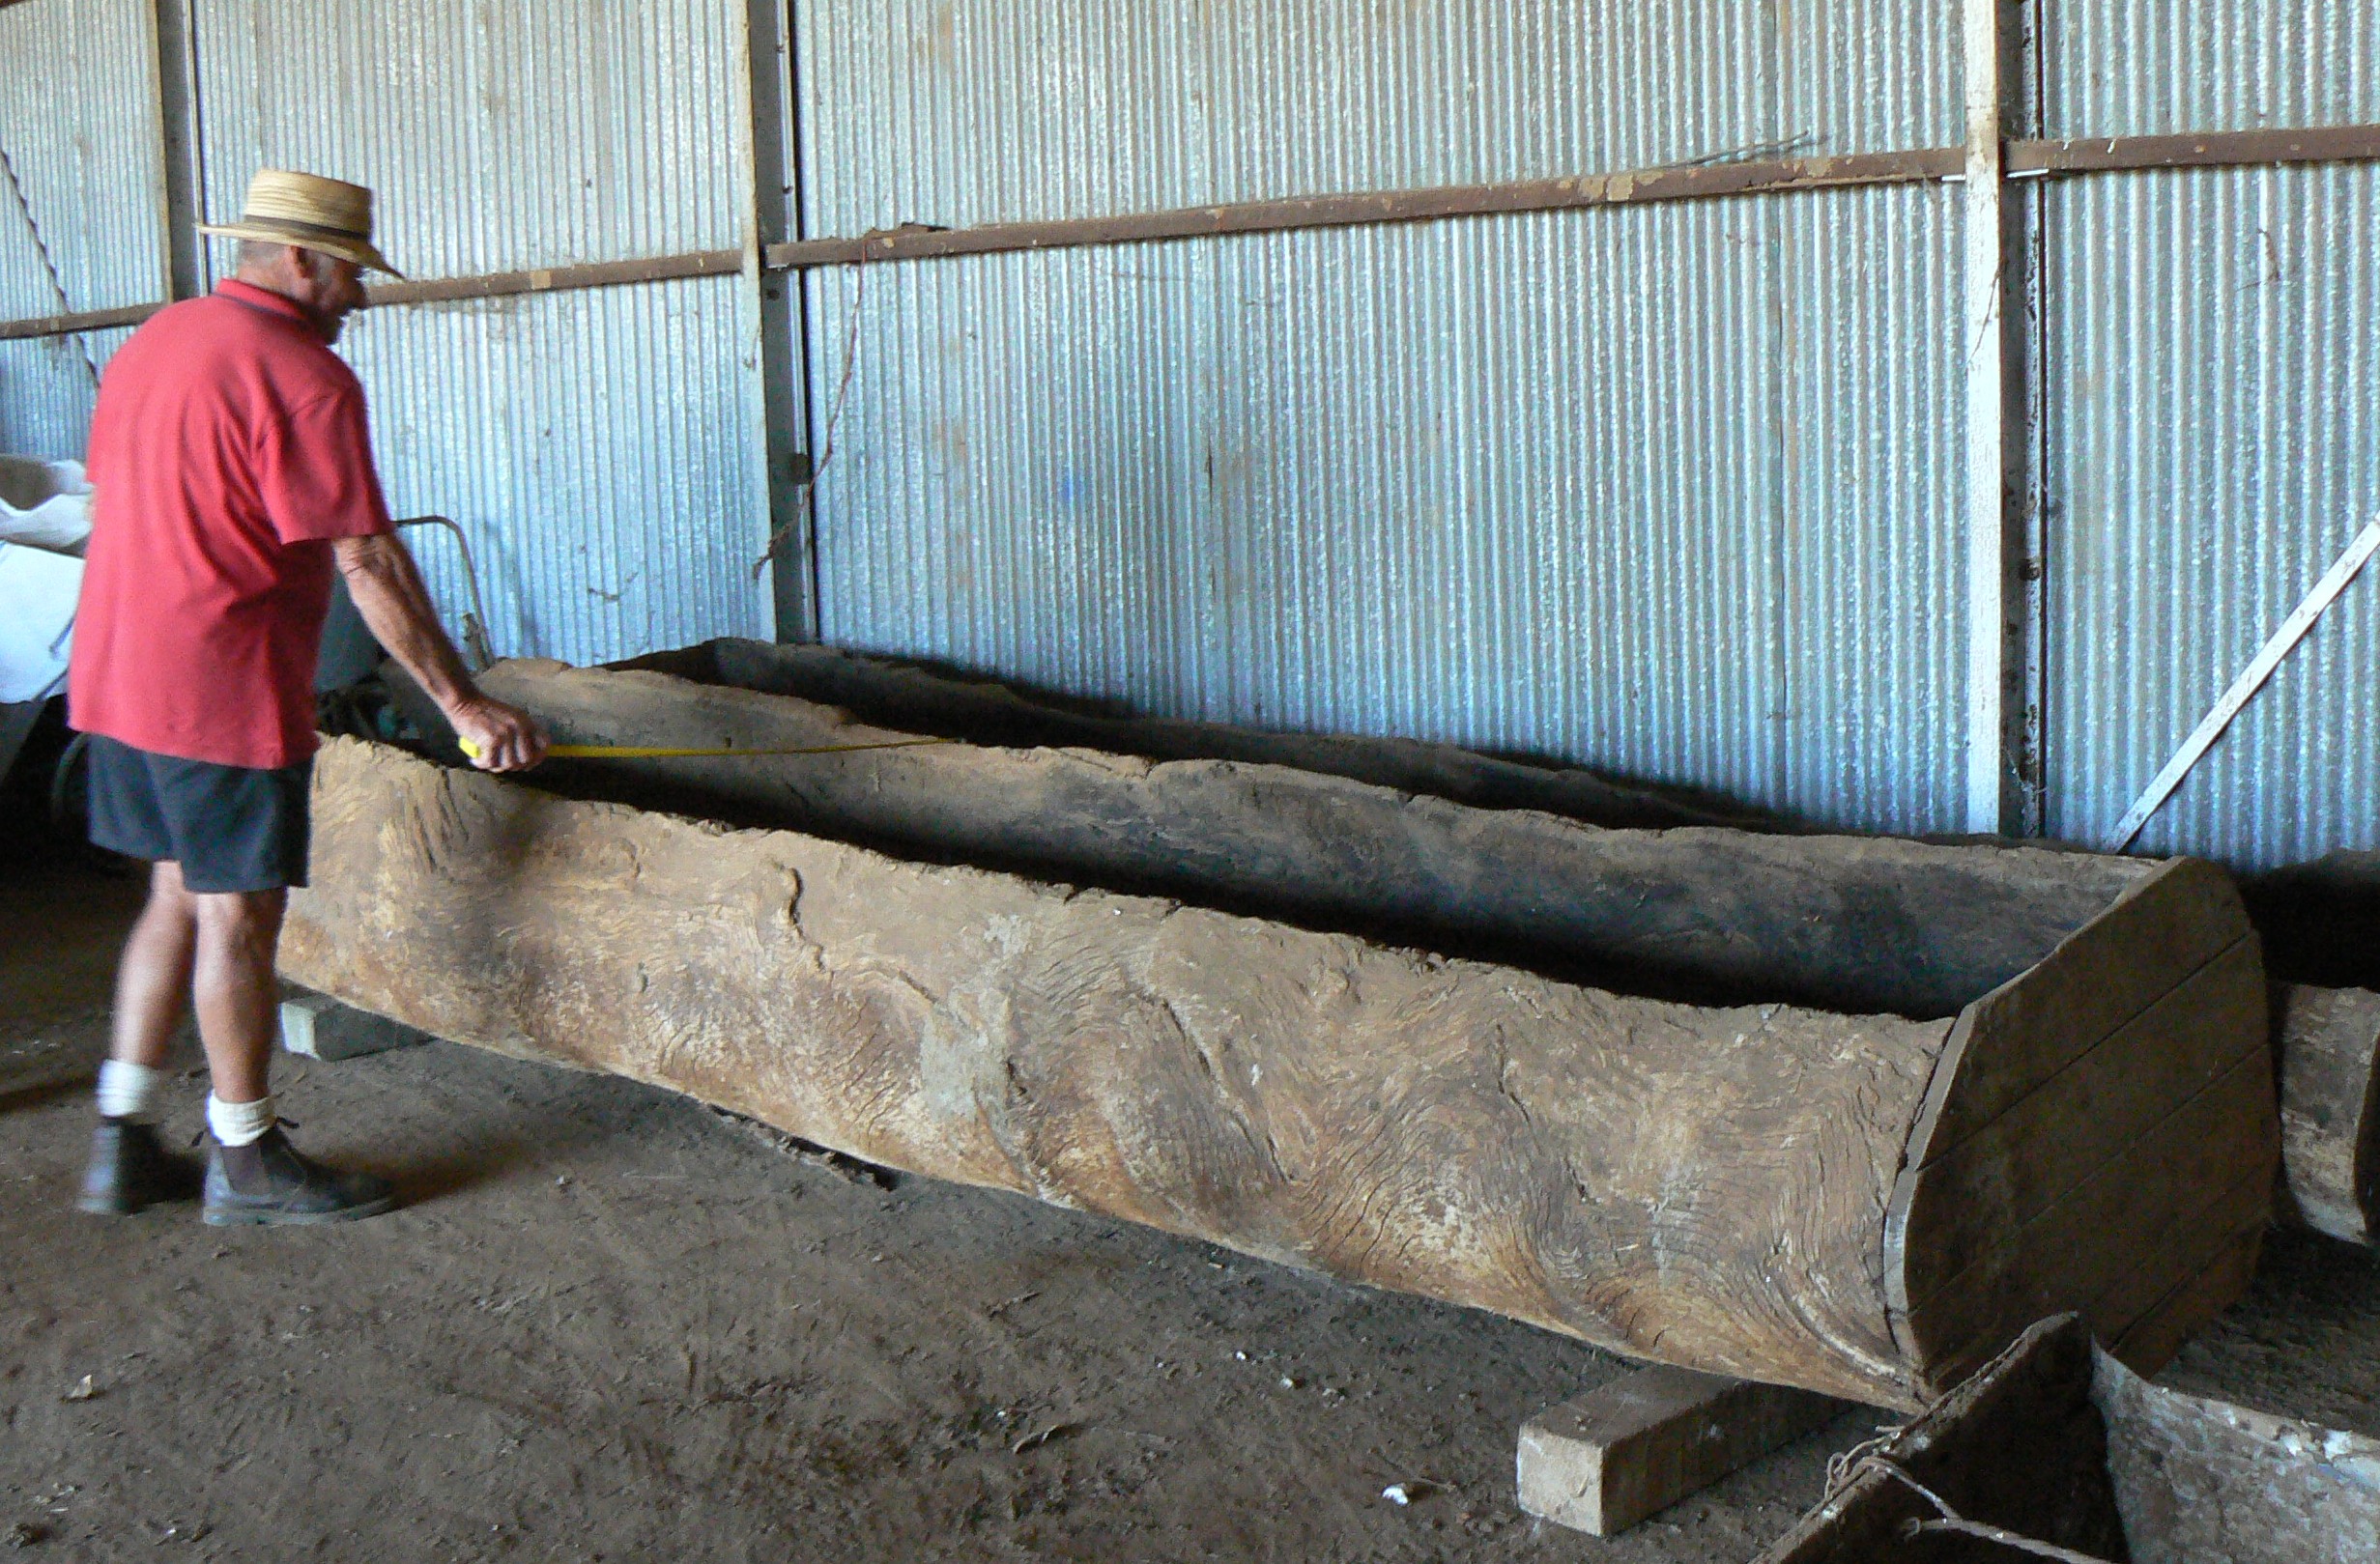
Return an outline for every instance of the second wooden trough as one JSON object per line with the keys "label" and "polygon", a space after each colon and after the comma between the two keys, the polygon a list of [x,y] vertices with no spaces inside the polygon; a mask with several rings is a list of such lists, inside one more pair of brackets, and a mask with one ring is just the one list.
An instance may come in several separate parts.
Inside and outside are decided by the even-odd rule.
{"label": "second wooden trough", "polygon": [[[959,744],[854,754],[558,767],[534,788],[342,740],[317,767],[314,888],[294,897],[281,958],[293,980],[449,1038],[661,1083],[864,1159],[1135,1220],[1342,1277],[1497,1311],[1635,1355],[1909,1408],[1933,1400],[2045,1313],[2071,1308],[2136,1366],[2154,1366],[2244,1287],[2269,1209],[2279,1137],[2258,950],[2228,881],[2215,869],[2012,848],[1754,835],[1729,829],[1605,830],[1532,810],[1488,810],[1280,765]],[[511,665],[489,681],[575,741],[748,747],[898,739],[810,701],[639,673]]]}

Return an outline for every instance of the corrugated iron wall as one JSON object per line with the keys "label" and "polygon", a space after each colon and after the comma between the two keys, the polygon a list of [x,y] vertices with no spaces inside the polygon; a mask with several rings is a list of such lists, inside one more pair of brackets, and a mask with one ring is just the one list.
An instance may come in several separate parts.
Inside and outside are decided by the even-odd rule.
{"label": "corrugated iron wall", "polygon": [[[849,401],[817,493],[821,595],[828,639],[945,659],[1155,709],[1296,727],[1402,733],[1591,761],[1842,821],[1918,831],[1954,826],[1963,646],[1959,580],[1956,204],[1938,189],[1861,191],[973,259],[813,277],[813,406],[830,413],[851,344]],[[805,185],[812,229],[839,233],[912,220],[953,225],[1632,166],[1781,147],[1844,152],[1956,139],[1957,52],[1898,7],[1797,29],[1743,4],[1178,7],[1129,14],[1088,0],[1036,7],[833,2],[803,7]]]}
{"label": "corrugated iron wall", "polygon": [[[2046,750],[2050,833],[2098,842],[2269,635],[2380,504],[2380,169],[2365,166],[2123,174],[2055,185],[2047,194],[2049,599]],[[2051,135],[2114,134],[2380,122],[2380,8],[2288,0],[2198,0],[2163,9],[2148,26],[2136,10],[2052,5],[2046,108]],[[2380,659],[2380,577],[2366,573],[2141,835],[2141,850],[2194,852],[2259,868],[2380,842],[2380,709],[2371,693]]]}
{"label": "corrugated iron wall", "polygon": [[[0,9],[0,148],[14,172],[15,187],[0,172],[0,320],[99,310],[158,300],[166,295],[161,123],[150,0],[79,0],[73,5],[32,4]],[[124,332],[0,342],[0,450],[56,458],[82,456],[94,392],[93,366],[102,368]],[[36,241],[37,232],[48,250],[47,265]]]}
{"label": "corrugated iron wall", "polygon": [[[395,505],[455,514],[477,538],[501,648],[591,660],[720,633],[767,634],[764,352],[805,361],[814,453],[820,617],[830,640],[941,658],[1148,709],[1294,726],[1422,734],[1698,783],[1816,818],[1906,831],[1959,827],[1964,667],[1961,209],[1955,185],[1923,185],[961,258],[805,273],[806,329],[762,340],[754,288],[731,276],[383,310],[351,327]],[[1963,131],[1958,7],[1690,0],[1590,8],[1567,0],[1253,0],[1176,6],[1128,0],[793,0],[800,212],[811,238],[1575,174],[1690,160],[1955,145]],[[2379,169],[2367,164],[2054,179],[2043,192],[2044,750],[2051,834],[2095,841],[2346,538],[2380,506]],[[449,0],[189,0],[205,209],[228,216],[260,161],[307,165],[377,185],[393,256],[426,277],[735,248],[752,214],[746,0],[599,0],[570,12]],[[2380,9],[2323,0],[2184,0],[2156,8],[2046,0],[2037,46],[2044,133],[2087,136],[2380,122]],[[78,311],[162,298],[164,170],[151,0],[36,0],[1,10],[0,122]],[[2256,867],[2380,841],[2380,725],[2361,680],[2380,647],[2380,583],[2355,587],[2142,839]],[[112,331],[0,343],[0,447],[74,454]],[[0,187],[0,320],[57,308],[10,191]],[[421,538],[443,596],[460,600],[445,544]]]}
{"label": "corrugated iron wall", "polygon": [[[256,166],[296,166],[373,185],[389,260],[422,277],[556,266],[740,245],[752,202],[738,144],[744,24],[742,0],[610,0],[557,10],[462,0],[198,0],[195,11],[206,211],[219,220],[235,214]],[[367,386],[384,474],[398,514],[447,513],[473,535],[499,652],[593,662],[721,634],[771,635],[770,590],[750,567],[766,547],[766,498],[760,482],[756,309],[736,279],[689,279],[556,296],[384,308],[352,321],[345,349]],[[444,605],[464,602],[454,558],[444,543],[418,544]],[[215,267],[229,270],[227,242],[216,241]]]}

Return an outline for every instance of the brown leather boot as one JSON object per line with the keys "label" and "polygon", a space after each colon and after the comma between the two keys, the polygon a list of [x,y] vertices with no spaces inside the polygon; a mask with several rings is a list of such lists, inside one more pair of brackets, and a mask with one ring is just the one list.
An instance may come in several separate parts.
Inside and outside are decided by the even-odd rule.
{"label": "brown leather boot", "polygon": [[95,1133],[92,1154],[77,1202],[78,1209],[91,1214],[116,1216],[134,1214],[149,1205],[194,1198],[200,1191],[201,1173],[197,1160],[165,1151],[154,1125],[136,1120],[102,1118]]}
{"label": "brown leather boot", "polygon": [[392,1186],[370,1174],[335,1172],[300,1154],[277,1124],[253,1144],[235,1148],[215,1147],[209,1160],[202,1215],[208,1225],[311,1225],[361,1219],[392,1209],[398,1203]]}

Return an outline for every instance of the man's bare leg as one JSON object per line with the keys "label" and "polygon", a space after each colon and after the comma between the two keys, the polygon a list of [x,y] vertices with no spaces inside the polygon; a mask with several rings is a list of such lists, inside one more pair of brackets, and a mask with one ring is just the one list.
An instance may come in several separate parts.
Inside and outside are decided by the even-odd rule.
{"label": "man's bare leg", "polygon": [[375,1214],[395,1206],[394,1193],[385,1181],[366,1174],[340,1174],[301,1155],[277,1127],[269,1090],[269,1072],[277,1026],[279,996],[274,958],[288,893],[279,890],[197,895],[193,987],[200,1029],[214,1083],[208,1120],[217,1145],[206,1182],[203,1218],[212,1225],[338,1222]]}
{"label": "man's bare leg", "polygon": [[256,892],[193,895],[196,934],[192,982],[201,1038],[207,1054],[216,1100],[233,1104],[258,1103],[269,1095],[269,1070],[276,1032],[279,996],[273,959],[288,896],[285,889]]}
{"label": "man's bare leg", "polygon": [[174,1034],[185,1013],[190,990],[198,933],[196,901],[184,886],[179,866],[169,861],[154,865],[149,897],[127,942],[118,972],[110,1057],[101,1069],[97,1101],[101,1117],[78,1203],[82,1209],[100,1215],[129,1215],[157,1202],[185,1198],[198,1191],[197,1168],[165,1152],[151,1122],[167,1080],[163,1070]]}
{"label": "man's bare leg", "polygon": [[175,1031],[182,1021],[190,996],[197,927],[195,900],[183,887],[179,864],[163,861],[153,866],[149,897],[127,942],[117,977],[110,1058],[151,1070],[164,1066]]}

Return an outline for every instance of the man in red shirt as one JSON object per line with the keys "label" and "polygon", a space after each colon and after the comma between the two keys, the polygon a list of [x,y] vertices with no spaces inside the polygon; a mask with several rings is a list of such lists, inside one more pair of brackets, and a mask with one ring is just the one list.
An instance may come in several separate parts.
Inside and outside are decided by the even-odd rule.
{"label": "man in red shirt", "polygon": [[125,1214],[195,1186],[196,1171],[163,1152],[151,1122],[171,1035],[193,998],[213,1083],[203,1216],[211,1223],[311,1223],[372,1215],[395,1204],[384,1180],[332,1171],[300,1154],[277,1126],[267,1083],[279,1006],[273,956],[289,887],[305,883],[314,668],[334,567],[369,628],[480,752],[482,768],[506,772],[538,763],[544,742],[528,715],[479,693],[442,628],[410,555],[393,534],[369,447],[361,385],[330,347],[362,299],[361,270],[391,270],[371,244],[370,191],[343,183],[268,169],[256,177],[241,222],[206,230],[242,239],[238,273],[209,298],[171,305],[139,329],[111,360],[96,406],[88,453],[95,510],[70,673],[70,714],[89,742],[92,838],[100,846],[154,862],[149,900],[129,940],[119,974],[111,1053],[100,1081],[100,1124],[79,1205],[94,1213]]}

